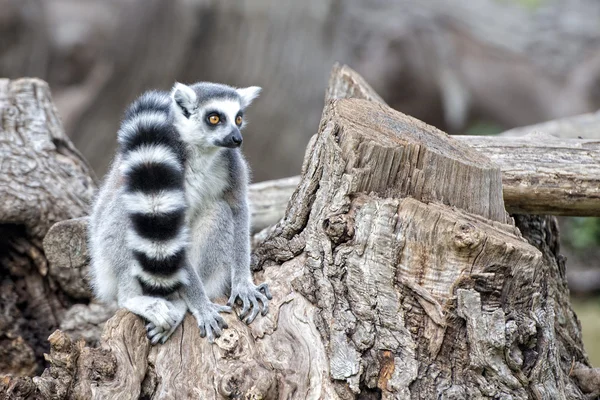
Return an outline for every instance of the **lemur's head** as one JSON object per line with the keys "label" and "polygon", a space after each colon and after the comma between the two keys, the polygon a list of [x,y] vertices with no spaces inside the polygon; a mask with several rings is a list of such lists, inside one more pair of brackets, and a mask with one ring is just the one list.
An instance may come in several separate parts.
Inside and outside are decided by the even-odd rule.
{"label": "lemur's head", "polygon": [[255,86],[237,89],[226,85],[206,82],[200,82],[189,86],[179,83],[175,84],[171,92],[175,117],[175,123],[184,141],[190,144],[207,148],[214,147],[224,147],[231,148],[240,147],[242,140],[241,129],[245,126],[244,111],[259,94],[262,88]]}

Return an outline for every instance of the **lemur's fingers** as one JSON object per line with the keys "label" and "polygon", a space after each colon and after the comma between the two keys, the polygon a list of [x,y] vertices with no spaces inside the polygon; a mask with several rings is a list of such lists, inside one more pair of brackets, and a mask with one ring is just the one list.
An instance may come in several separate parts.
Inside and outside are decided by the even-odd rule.
{"label": "lemur's fingers", "polygon": [[155,327],[155,328],[148,330],[147,333],[148,338],[151,339],[157,335],[160,334],[164,333],[164,330],[160,327]]}
{"label": "lemur's fingers", "polygon": [[147,331],[147,338],[149,339],[152,345],[154,345],[158,343],[164,336],[164,329],[163,331],[161,327],[156,327]]}
{"label": "lemur's fingers", "polygon": [[229,305],[225,306],[218,305],[218,312],[232,313],[232,309]]}
{"label": "lemur's fingers", "polygon": [[160,333],[151,338],[151,344],[154,345],[155,345],[159,343],[163,337],[164,336],[163,333]]}
{"label": "lemur's fingers", "polygon": [[227,306],[232,307],[235,305],[236,300],[238,297],[239,296],[235,293],[233,293],[228,300],[227,305]]}
{"label": "lemur's fingers", "polygon": [[210,325],[214,333],[215,337],[217,337],[221,336],[222,332],[222,330],[219,325],[216,319],[210,322]]}
{"label": "lemur's fingers", "polygon": [[200,335],[202,338],[206,337],[206,330],[203,323],[201,323],[200,325],[199,323]]}
{"label": "lemur's fingers", "polygon": [[241,303],[242,299],[237,293],[232,293],[232,294],[227,301],[227,305],[228,307],[232,307],[234,306],[238,299],[239,299]]}
{"label": "lemur's fingers", "polygon": [[213,343],[215,338],[212,330],[210,324],[207,323],[206,325],[205,323],[206,335],[209,342],[209,343]]}
{"label": "lemur's fingers", "polygon": [[247,315],[250,310],[251,306],[251,304],[249,300],[246,296],[244,296],[243,301],[243,307],[241,311],[240,310],[239,318],[242,319]]}
{"label": "lemur's fingers", "polygon": [[246,324],[250,324],[255,319],[259,312],[260,311],[257,299],[254,297],[250,297],[250,298],[252,305],[252,311],[246,320]]}
{"label": "lemur's fingers", "polygon": [[161,341],[160,339],[161,344],[164,344],[174,332],[177,328],[180,325],[178,324],[174,325],[173,325],[171,329],[163,335]]}
{"label": "lemur's fingers", "polygon": [[266,282],[257,286],[257,290],[259,291],[263,291],[268,300],[272,300],[272,296],[268,285]]}
{"label": "lemur's fingers", "polygon": [[219,316],[219,317],[216,318],[217,323],[219,326],[219,327],[223,329],[227,329],[228,328],[228,324],[226,322],[223,318]]}
{"label": "lemur's fingers", "polygon": [[266,296],[265,297],[262,293],[258,292],[257,297],[261,304],[261,315],[263,316],[267,315],[269,309],[268,302],[269,301]]}

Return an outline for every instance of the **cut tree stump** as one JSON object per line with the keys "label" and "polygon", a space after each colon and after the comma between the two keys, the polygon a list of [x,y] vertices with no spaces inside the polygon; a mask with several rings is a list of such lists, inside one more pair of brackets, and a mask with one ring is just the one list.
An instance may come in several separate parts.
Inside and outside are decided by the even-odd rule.
{"label": "cut tree stump", "polygon": [[[507,210],[512,213],[524,213],[544,215],[581,216],[600,216],[600,139],[561,139],[541,131],[534,130],[521,137],[489,136],[452,136],[456,139],[479,151],[498,165],[502,172],[503,196]],[[289,199],[300,181],[300,176],[262,182],[249,186],[254,206],[259,212],[259,222],[255,228],[263,228],[274,224],[283,217]],[[267,188],[266,197],[260,193]],[[596,126],[600,133],[600,121]]]}
{"label": "cut tree stump", "polygon": [[300,181],[279,224],[262,232],[253,257],[256,282],[269,282],[274,296],[268,315],[247,326],[233,315],[225,316],[230,328],[212,345],[200,337],[194,318],[189,315],[165,345],[150,347],[141,319],[121,309],[106,325],[98,348],[87,347],[58,330],[51,337],[50,367],[38,378],[5,379],[10,398],[213,399],[221,398],[432,399],[492,398],[583,399],[597,392],[595,369],[591,369],[584,353],[579,324],[570,306],[564,271],[564,260],[559,256],[555,220],[550,217],[515,216],[518,229],[503,207],[500,169],[479,152],[427,125],[365,98],[328,101],[318,132],[308,145]]}
{"label": "cut tree stump", "polygon": [[48,351],[47,336],[58,327],[67,308],[75,302],[75,298],[63,292],[49,273],[47,260],[42,250],[42,240],[51,226],[58,221],[85,215],[95,187],[90,167],[65,135],[51,98],[48,86],[45,82],[35,79],[6,80],[0,78],[0,373],[24,376],[43,370],[43,353]]}

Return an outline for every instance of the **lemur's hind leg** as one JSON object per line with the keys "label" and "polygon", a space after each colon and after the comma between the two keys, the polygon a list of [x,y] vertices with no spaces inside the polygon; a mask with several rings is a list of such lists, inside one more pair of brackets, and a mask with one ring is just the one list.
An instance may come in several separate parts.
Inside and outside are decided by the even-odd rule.
{"label": "lemur's hind leg", "polygon": [[120,279],[118,290],[118,306],[127,309],[133,313],[143,318],[151,325],[151,329],[148,329],[148,337],[154,344],[160,341],[164,342],[174,331],[184,318],[187,308],[184,301],[180,299],[172,301],[159,297],[148,296],[143,294],[141,286],[137,279]]}
{"label": "lemur's hind leg", "polygon": [[234,228],[231,210],[224,201],[215,201],[210,207],[206,207],[198,217],[192,226],[191,233],[191,243],[189,251],[191,264],[196,270],[204,286],[207,295],[212,301],[216,298],[228,296],[231,288],[231,268],[234,262],[233,250],[234,246]]}
{"label": "lemur's hind leg", "polygon": [[178,310],[180,318],[178,320],[169,330],[167,330],[160,326],[155,325],[154,323],[150,322],[146,325],[147,335],[153,345],[154,344],[159,343],[164,344],[174,332],[183,320],[187,311],[187,305],[185,301],[181,298],[177,298],[170,301],[173,306]]}

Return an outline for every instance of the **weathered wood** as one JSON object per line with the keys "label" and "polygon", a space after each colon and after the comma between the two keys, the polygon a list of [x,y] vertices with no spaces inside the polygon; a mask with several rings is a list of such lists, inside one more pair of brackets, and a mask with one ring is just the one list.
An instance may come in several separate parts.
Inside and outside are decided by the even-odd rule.
{"label": "weathered wood", "polygon": [[42,240],[50,227],[56,222],[85,215],[94,189],[93,174],[85,161],[66,136],[52,102],[48,86],[45,82],[35,79],[23,79],[12,81],[0,78],[0,282],[1,290],[0,301],[4,311],[0,315],[0,373],[9,373],[17,375],[28,375],[42,368],[44,352],[48,350],[47,337],[59,324],[65,311],[76,300],[60,290],[55,280],[49,275],[48,262],[42,250]]}
{"label": "weathered wood", "polygon": [[273,225],[281,218],[293,191],[299,181],[299,177],[290,177],[290,178],[261,182],[250,185],[249,194],[251,209],[251,229],[253,233]]}
{"label": "weathered wood", "polygon": [[504,199],[508,212],[514,213],[593,216],[600,216],[600,139],[563,139],[539,132],[533,132],[525,136],[516,137],[458,136],[457,139],[480,151],[501,167]]}
{"label": "weathered wood", "polygon": [[330,75],[325,97],[325,103],[337,99],[348,99],[353,98],[374,101],[382,104],[386,104],[379,94],[365,81],[363,77],[346,65],[335,63],[332,68]]}
{"label": "weathered wood", "polygon": [[[491,222],[442,205],[388,197],[393,188],[382,189],[377,184],[359,189],[355,183],[364,173],[359,153],[345,149],[358,149],[351,141],[355,120],[341,123],[346,116],[339,101],[328,115],[341,125],[328,124],[307,154],[311,163],[293,197],[284,219],[257,252],[258,262],[269,266],[305,257],[304,276],[295,282],[295,287],[320,308],[320,327],[330,359],[330,375],[340,386],[336,385],[340,397],[370,390],[380,391],[384,398],[468,398],[509,395],[516,399],[537,396],[544,398],[583,398],[578,388],[568,376],[570,363],[561,361],[562,343],[578,343],[574,357],[584,360],[579,331],[566,333],[555,323],[555,312],[571,309],[559,291],[544,289],[555,266],[545,262],[540,252],[523,241],[517,229],[510,225]],[[534,350],[522,345],[540,334],[555,343],[537,342]],[[389,168],[384,161],[367,166],[378,170],[381,175]],[[555,328],[569,337],[565,342],[555,334]],[[448,200],[442,184],[439,195]],[[358,109],[351,114],[364,117]]]}

